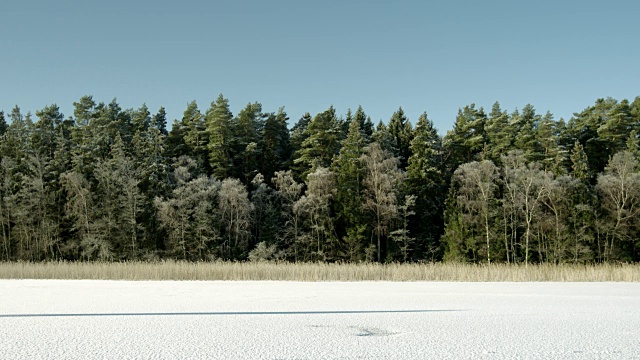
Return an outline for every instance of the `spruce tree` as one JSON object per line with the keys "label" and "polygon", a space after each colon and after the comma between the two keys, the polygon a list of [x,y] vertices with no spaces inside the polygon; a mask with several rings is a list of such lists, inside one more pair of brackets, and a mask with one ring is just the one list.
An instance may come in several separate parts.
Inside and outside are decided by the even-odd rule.
{"label": "spruce tree", "polygon": [[[362,210],[363,194],[363,182],[365,174],[365,170],[360,158],[364,153],[364,149],[366,142],[362,134],[359,121],[352,121],[349,127],[349,131],[347,136],[338,155],[334,159],[332,166],[333,171],[336,175],[336,186],[335,203],[337,228],[342,230],[340,237],[347,237],[351,234],[357,234],[359,228],[364,227],[365,223],[365,218]],[[345,242],[348,246],[349,260],[357,260],[352,256],[358,252],[362,245],[357,241],[352,238]]]}
{"label": "spruce tree", "polygon": [[439,237],[443,230],[443,214],[446,191],[443,176],[443,158],[442,141],[433,124],[428,118],[426,113],[422,113],[418,120],[411,143],[411,155],[408,161],[406,187],[407,193],[416,197],[414,209],[415,214],[411,218],[412,222],[410,227],[411,233],[417,238],[416,250],[425,254],[431,252],[438,247]]}
{"label": "spruce tree", "polygon": [[364,139],[367,144],[371,142],[371,139],[373,135],[374,130],[374,126],[372,121],[370,117],[366,115],[362,107],[363,106],[359,106],[353,116],[353,121],[359,122],[360,131]]}
{"label": "spruce tree", "polygon": [[168,134],[167,127],[166,129],[167,124],[166,111],[164,107],[160,107],[156,115],[153,116],[151,120],[152,126],[158,130],[162,135],[167,136]]}
{"label": "spruce tree", "polygon": [[401,106],[392,116],[389,122],[388,128],[390,134],[393,139],[393,153],[400,161],[400,169],[406,169],[407,163],[411,153],[410,146],[413,134],[412,127]]}
{"label": "spruce tree", "polygon": [[0,111],[0,137],[6,133],[8,126],[7,121],[6,123],[4,112],[2,111]]}

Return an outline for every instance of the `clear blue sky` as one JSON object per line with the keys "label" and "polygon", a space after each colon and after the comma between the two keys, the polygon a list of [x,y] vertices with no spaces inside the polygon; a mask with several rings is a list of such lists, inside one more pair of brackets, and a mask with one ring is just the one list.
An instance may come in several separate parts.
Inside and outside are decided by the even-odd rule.
{"label": "clear blue sky", "polygon": [[458,108],[473,102],[488,109],[497,100],[509,111],[531,102],[540,114],[550,110],[558,120],[591,105],[598,97],[633,98],[640,94],[640,65],[639,26],[640,2],[634,1],[312,1],[58,1],[2,0],[0,10],[0,110],[7,112],[15,105],[32,112],[56,102],[67,117],[73,113],[72,103],[85,94],[105,103],[116,97],[122,108],[137,108],[145,102],[153,113],[162,105],[167,109],[170,123],[181,116],[188,102],[195,99],[203,112],[220,92],[228,98],[234,115],[249,102],[260,101],[265,111],[275,111],[283,105],[293,123],[305,112],[315,114],[333,105],[341,115],[361,104],[374,121],[387,120],[401,105],[413,123],[424,110],[443,134],[452,127]]}

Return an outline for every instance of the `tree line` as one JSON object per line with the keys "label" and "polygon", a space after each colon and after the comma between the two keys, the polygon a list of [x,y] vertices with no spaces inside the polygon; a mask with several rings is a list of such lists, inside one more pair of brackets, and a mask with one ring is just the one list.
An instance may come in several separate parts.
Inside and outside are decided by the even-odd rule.
{"label": "tree line", "polygon": [[182,118],[175,121],[169,131],[164,107],[152,114],[145,104],[137,109],[122,109],[115,99],[109,103],[97,102],[89,95],[74,103],[73,115],[65,118],[57,105],[46,106],[33,116],[16,106],[9,113],[0,112],[0,260],[144,260],[167,259],[204,260],[369,261],[451,261],[529,263],[634,262],[640,260],[640,169],[639,162],[640,96],[633,100],[600,99],[567,121],[554,119],[551,113],[538,114],[532,104],[508,113],[496,102],[488,113],[472,104],[459,109],[453,129],[441,137],[425,112],[412,124],[401,108],[376,126],[361,107],[340,116],[333,107],[313,116],[305,114],[290,128],[284,107],[275,112],[264,111],[260,102],[250,103],[234,116],[227,100],[222,94],[201,112],[195,101],[188,104]]}

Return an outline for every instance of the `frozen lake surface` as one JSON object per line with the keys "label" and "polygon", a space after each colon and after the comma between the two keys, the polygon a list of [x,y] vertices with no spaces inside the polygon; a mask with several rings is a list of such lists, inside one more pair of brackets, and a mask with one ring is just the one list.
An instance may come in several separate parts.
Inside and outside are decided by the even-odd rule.
{"label": "frozen lake surface", "polygon": [[195,282],[4,280],[0,282],[0,357],[4,359],[125,359],[129,358],[166,359],[182,358],[241,359],[502,359],[510,358],[545,359],[640,359],[640,283],[429,283],[359,282],[355,283],[251,282]]}

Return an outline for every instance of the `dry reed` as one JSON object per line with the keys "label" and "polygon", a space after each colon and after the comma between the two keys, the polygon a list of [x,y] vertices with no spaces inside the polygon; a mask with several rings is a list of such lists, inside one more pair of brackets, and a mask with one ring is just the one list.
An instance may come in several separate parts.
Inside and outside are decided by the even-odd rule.
{"label": "dry reed", "polygon": [[240,280],[293,281],[441,281],[464,282],[538,282],[543,281],[566,282],[640,282],[640,265],[634,264],[564,265],[531,265],[438,263],[420,264],[386,264],[368,263],[346,264],[310,263],[226,262],[196,262],[162,261],[158,262],[45,262],[38,263],[18,262],[0,262],[0,279],[85,279],[108,280]]}

